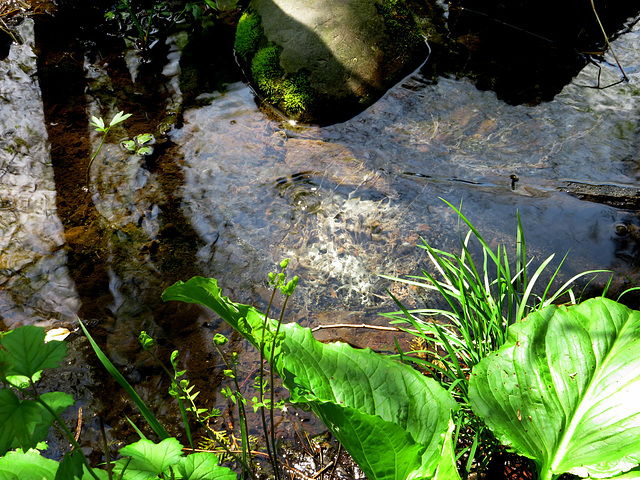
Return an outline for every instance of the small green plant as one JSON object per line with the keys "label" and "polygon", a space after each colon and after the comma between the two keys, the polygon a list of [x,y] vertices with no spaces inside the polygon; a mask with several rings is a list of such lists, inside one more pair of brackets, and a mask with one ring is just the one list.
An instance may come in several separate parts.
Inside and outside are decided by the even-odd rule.
{"label": "small green plant", "polygon": [[136,135],[133,139],[128,139],[121,142],[121,147],[128,152],[133,153],[139,156],[148,156],[152,155],[154,151],[153,144],[155,144],[155,138],[153,134],[147,133]]}
{"label": "small green plant", "polygon": [[90,124],[94,127],[95,131],[104,133],[103,134],[101,141],[98,147],[92,156],[87,167],[86,180],[86,188],[88,189],[90,182],[90,173],[91,167],[94,161],[101,149],[109,132],[112,127],[121,123],[127,119],[133,114],[125,114],[122,110],[113,117],[108,126],[106,126],[104,120],[100,117],[91,116]]}
{"label": "small green plant", "polygon": [[[485,422],[503,444],[536,462],[539,480],[554,480],[566,472],[586,477],[610,478],[640,463],[640,404],[634,400],[640,391],[640,313],[610,300],[599,298],[569,306],[547,306],[508,326],[505,343],[492,354],[482,359],[470,372],[468,401],[475,414]],[[314,340],[310,331],[295,324],[268,319],[261,312],[223,297],[215,280],[195,277],[185,283],[179,282],[163,292],[163,300],[179,300],[209,306],[256,347],[261,345],[291,395],[291,403],[308,407],[318,414],[371,480],[425,479],[448,480],[459,479],[452,439],[455,427],[449,416],[458,408],[451,395],[435,381],[409,366],[367,349],[359,350],[342,343],[324,344]],[[276,334],[274,342],[263,342],[265,328]],[[640,470],[635,469],[615,479],[638,478]]]}
{"label": "small green plant", "polygon": [[[105,12],[104,18],[108,21],[117,22],[119,30],[123,33],[126,38],[133,42],[136,48],[143,53],[147,52],[157,41],[161,32],[166,34],[175,24],[183,22],[188,14],[195,20],[199,20],[206,11],[219,12],[218,1],[212,0],[173,3],[164,1],[153,0],[149,6],[143,6],[138,2],[127,0],[120,0],[111,10]],[[177,6],[182,10],[173,10]]]}
{"label": "small green plant", "polygon": [[[28,480],[63,480],[88,479],[103,480],[116,478],[120,480],[148,479],[235,480],[236,476],[232,471],[219,465],[218,457],[212,453],[200,452],[185,457],[182,452],[183,446],[174,438],[170,437],[156,421],[150,424],[162,439],[158,444],[144,438],[120,449],[121,458],[111,463],[106,445],[107,459],[104,470],[93,468],[87,460],[78,442],[59,415],[75,402],[72,396],[62,392],[52,392],[40,393],[37,384],[45,369],[56,369],[67,353],[64,342],[55,340],[45,343],[45,333],[42,327],[24,326],[0,335],[0,433],[0,478]],[[52,427],[57,429],[72,447],[60,462],[42,457],[39,450],[46,448],[44,441]],[[142,414],[156,420],[145,406]]]}
{"label": "small green plant", "polygon": [[[432,379],[426,377],[413,368],[367,349],[360,350],[343,343],[324,344],[315,340],[310,330],[293,323],[283,324],[283,308],[278,321],[252,307],[232,302],[222,295],[216,280],[196,277],[185,283],[179,282],[163,292],[163,300],[177,300],[204,305],[212,309],[262,352],[262,358],[267,359],[290,392],[289,403],[314,410],[363,470],[370,480],[396,480],[408,478],[451,480],[458,478],[453,455],[451,412],[458,407],[450,394]],[[271,275],[271,282],[288,297],[296,283],[285,282],[282,273]]]}
{"label": "small green plant", "polygon": [[[174,372],[169,371],[153,351],[154,347],[154,340],[144,331],[139,334],[139,341],[143,349],[152,356],[170,378],[171,382],[169,393],[177,399],[179,406],[184,429],[192,449],[194,445],[188,415],[190,413],[198,423],[205,428],[209,435],[209,440],[216,443],[222,451],[223,457],[232,459],[242,465],[243,470],[250,478],[255,479],[255,475],[251,467],[248,454],[250,441],[248,434],[243,440],[242,457],[238,457],[231,449],[225,437],[209,427],[209,419],[221,415],[217,409],[206,409],[198,407],[194,401],[200,392],[193,392],[193,387],[185,377],[186,371],[178,369],[178,351],[173,351],[170,360]],[[84,325],[80,322],[82,328],[99,360],[114,379],[123,387],[154,431],[163,440],[170,438],[166,431],[130,385],[110,361],[95,342]]]}

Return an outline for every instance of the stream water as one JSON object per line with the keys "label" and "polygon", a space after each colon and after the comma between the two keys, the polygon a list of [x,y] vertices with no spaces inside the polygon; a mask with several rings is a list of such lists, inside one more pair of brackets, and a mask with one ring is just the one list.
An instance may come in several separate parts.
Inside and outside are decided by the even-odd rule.
{"label": "stream water", "polygon": [[[515,246],[516,212],[520,213],[533,263],[556,253],[555,266],[568,251],[561,280],[583,270],[611,269],[631,279],[638,279],[638,163],[640,31],[638,24],[614,42],[615,50],[631,81],[605,89],[593,89],[601,67],[603,84],[617,82],[620,74],[607,54],[604,63],[587,65],[552,101],[533,106],[506,104],[490,91],[479,91],[470,80],[441,77],[434,81],[417,70],[370,108],[347,122],[327,127],[293,126],[260,110],[231,57],[229,26],[220,25],[214,53],[180,33],[167,37],[149,64],[114,40],[85,33],[84,42],[77,42],[72,19],[25,19],[18,29],[24,43],[12,46],[0,66],[0,327],[6,329],[25,324],[77,328],[77,317],[87,320],[111,357],[161,415],[172,415],[158,391],[166,389],[157,370],[139,350],[136,337],[144,329],[158,339],[164,355],[177,346],[192,378],[211,406],[226,406],[226,400],[216,394],[220,363],[209,344],[214,332],[232,333],[208,313],[192,306],[161,303],[160,295],[167,286],[195,275],[216,277],[230,298],[264,308],[269,295],[265,277],[284,258],[291,258],[290,272],[301,277],[288,318],[308,327],[336,323],[386,324],[377,314],[394,308],[385,287],[410,305],[420,301],[415,291],[379,278],[380,274],[400,276],[419,272],[426,264],[419,238],[442,250],[458,250],[460,230],[457,216],[440,198],[459,206],[492,245]],[[94,396],[116,402],[97,382],[109,382],[86,361],[86,345],[76,337],[74,355],[66,368],[73,381],[64,381],[85,408],[96,409]],[[88,193],[85,188],[86,166],[102,137],[88,125],[91,114],[108,120],[121,109],[134,115],[110,134],[91,168]],[[387,350],[393,346],[392,337],[346,329],[320,331],[318,339],[342,339],[358,346]],[[119,141],[148,131],[158,138],[153,156],[143,158],[123,151]],[[86,428],[97,436],[96,419],[85,414]],[[246,372],[255,367],[250,352],[246,353]],[[120,413],[102,413],[114,424]],[[204,54],[213,60],[199,68]],[[626,285],[621,275],[615,285]]]}

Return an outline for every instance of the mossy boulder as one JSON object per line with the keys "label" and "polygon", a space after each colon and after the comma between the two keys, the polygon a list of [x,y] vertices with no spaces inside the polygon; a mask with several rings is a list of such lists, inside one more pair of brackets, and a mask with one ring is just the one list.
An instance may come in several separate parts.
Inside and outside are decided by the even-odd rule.
{"label": "mossy boulder", "polygon": [[410,11],[401,0],[252,0],[238,23],[235,46],[237,56],[257,92],[269,105],[289,118],[309,123],[330,124],[348,119],[376,101],[386,90],[419,65],[426,57],[426,47],[420,31]]}

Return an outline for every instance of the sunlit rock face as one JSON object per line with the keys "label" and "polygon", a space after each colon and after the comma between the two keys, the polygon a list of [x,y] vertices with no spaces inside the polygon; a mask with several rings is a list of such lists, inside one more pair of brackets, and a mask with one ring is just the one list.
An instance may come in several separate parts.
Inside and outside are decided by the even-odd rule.
{"label": "sunlit rock face", "polygon": [[381,0],[253,0],[239,24],[236,39],[236,50],[259,95],[287,117],[305,121],[326,124],[344,120],[358,113],[378,99],[386,90],[426,58],[427,48],[412,15],[402,2]]}

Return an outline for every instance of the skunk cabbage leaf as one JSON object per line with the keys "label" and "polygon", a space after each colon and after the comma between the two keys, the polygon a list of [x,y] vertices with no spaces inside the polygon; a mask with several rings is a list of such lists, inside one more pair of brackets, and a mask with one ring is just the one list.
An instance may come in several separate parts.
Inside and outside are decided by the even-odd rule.
{"label": "skunk cabbage leaf", "polygon": [[611,300],[596,298],[575,306],[550,306],[531,314],[525,319],[509,328],[507,342],[494,354],[482,360],[473,370],[470,382],[470,397],[473,410],[484,419],[500,440],[519,454],[532,459],[536,462],[541,480],[552,479],[566,471],[582,477],[608,478],[630,469],[640,463],[640,313]]}
{"label": "skunk cabbage leaf", "polygon": [[[424,376],[411,367],[367,349],[356,349],[343,343],[324,344],[315,340],[310,330],[291,322],[282,326],[275,341],[274,368],[290,392],[290,402],[308,405],[326,424],[371,480],[434,479],[443,450],[447,452],[445,438],[451,441],[447,434],[451,413],[457,406],[451,395],[433,380]],[[185,283],[180,282],[168,288],[163,294],[163,300],[177,300],[204,305],[212,309],[250,341],[258,349],[263,335],[270,340],[264,348],[266,358],[270,358],[276,323],[269,319],[266,333],[264,314],[249,306],[237,304],[222,296],[216,280],[196,277]],[[451,478],[460,478],[453,467],[455,474]]]}

